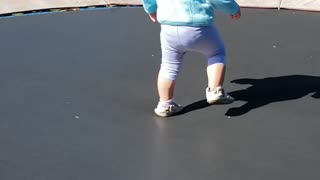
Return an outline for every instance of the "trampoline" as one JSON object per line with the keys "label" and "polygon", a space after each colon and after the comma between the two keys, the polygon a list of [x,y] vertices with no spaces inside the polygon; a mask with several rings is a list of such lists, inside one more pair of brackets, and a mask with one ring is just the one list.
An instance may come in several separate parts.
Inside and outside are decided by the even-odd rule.
{"label": "trampoline", "polygon": [[66,12],[0,19],[1,52],[0,59],[0,179],[5,180],[124,180],[128,179],[133,180],[240,180],[295,180],[320,178],[318,170],[320,163],[319,119],[320,113],[320,78],[319,13],[286,10],[258,9],[242,9],[242,18],[238,21],[233,21],[227,16],[218,13],[216,23],[226,44],[228,65],[225,83],[225,89],[237,100],[229,105],[207,105],[205,101],[206,75],[206,60],[200,54],[190,53],[186,55],[184,66],[177,81],[175,99],[186,107],[182,114],[167,118],[159,118],[152,112],[158,100],[156,92],[156,79],[161,59],[159,35],[160,26],[151,22],[141,8],[111,8],[88,11]]}

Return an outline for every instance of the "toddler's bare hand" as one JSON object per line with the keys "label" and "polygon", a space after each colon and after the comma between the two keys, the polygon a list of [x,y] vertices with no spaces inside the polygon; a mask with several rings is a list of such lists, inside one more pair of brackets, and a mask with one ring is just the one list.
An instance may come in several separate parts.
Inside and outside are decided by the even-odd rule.
{"label": "toddler's bare hand", "polygon": [[240,8],[239,10],[236,14],[232,15],[231,14],[231,19],[238,20],[236,19],[240,19],[241,15],[241,13]]}
{"label": "toddler's bare hand", "polygon": [[153,14],[149,14],[149,18],[150,18],[152,22],[156,22],[157,20],[157,13],[151,13]]}

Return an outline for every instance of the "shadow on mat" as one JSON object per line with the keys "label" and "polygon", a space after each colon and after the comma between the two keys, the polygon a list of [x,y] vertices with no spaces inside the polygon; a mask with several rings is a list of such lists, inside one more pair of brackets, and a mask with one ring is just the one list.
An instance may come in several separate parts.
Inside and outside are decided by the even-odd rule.
{"label": "shadow on mat", "polygon": [[232,83],[241,84],[247,84],[252,85],[246,89],[230,92],[229,94],[234,97],[236,101],[243,101],[246,103],[239,107],[230,108],[225,115],[230,116],[239,116],[247,113],[252,110],[266,105],[271,103],[296,99],[301,98],[311,93],[313,98],[320,98],[320,77],[311,76],[303,75],[292,75],[290,76],[272,77],[261,79],[239,79],[231,81]]}
{"label": "shadow on mat", "polygon": [[204,99],[199,101],[198,101],[188,105],[184,107],[183,111],[180,113],[178,114],[182,114],[187,113],[191,111],[194,111],[200,109],[205,108],[211,105],[206,101],[208,100]]}
{"label": "shadow on mat", "polygon": [[[243,101],[246,103],[239,107],[235,107],[231,108],[227,111],[225,115],[230,116],[239,116],[247,113],[252,110],[266,105],[275,102],[277,102],[298,99],[303,97],[311,93],[313,93],[311,96],[315,98],[320,98],[320,77],[301,75],[293,75],[289,76],[273,77],[261,79],[239,79],[231,81],[231,83],[242,84],[247,84],[252,85],[246,89],[230,92],[228,93],[234,97],[236,101]],[[181,114],[200,109],[210,106],[205,99],[193,103],[185,107]]]}

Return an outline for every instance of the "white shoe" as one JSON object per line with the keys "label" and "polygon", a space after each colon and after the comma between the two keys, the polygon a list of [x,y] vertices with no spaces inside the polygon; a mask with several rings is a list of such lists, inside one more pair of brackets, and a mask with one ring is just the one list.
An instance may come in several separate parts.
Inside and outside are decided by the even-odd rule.
{"label": "white shoe", "polygon": [[159,115],[157,116],[166,117],[171,116],[180,112],[183,110],[183,106],[180,105],[173,102],[172,104],[168,105],[160,106],[158,105],[156,109],[154,109],[155,114]]}
{"label": "white shoe", "polygon": [[223,88],[221,87],[212,88],[208,87],[207,89],[206,87],[206,94],[207,102],[210,104],[229,104],[233,102],[234,102],[235,99],[231,96],[229,94],[225,93]]}

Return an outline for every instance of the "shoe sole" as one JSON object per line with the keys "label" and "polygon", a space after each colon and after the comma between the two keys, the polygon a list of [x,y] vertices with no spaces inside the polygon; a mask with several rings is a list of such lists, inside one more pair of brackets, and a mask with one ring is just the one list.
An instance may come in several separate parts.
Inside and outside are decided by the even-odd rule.
{"label": "shoe sole", "polygon": [[209,104],[230,104],[234,102],[234,100],[231,100],[227,98],[221,98],[219,99],[207,101]]}
{"label": "shoe sole", "polygon": [[162,117],[167,117],[175,115],[179,113],[183,110],[183,107],[180,107],[182,108],[177,111],[170,113],[160,113],[155,110],[157,109],[154,109],[154,113],[159,116]]}

